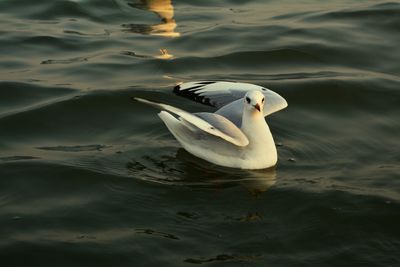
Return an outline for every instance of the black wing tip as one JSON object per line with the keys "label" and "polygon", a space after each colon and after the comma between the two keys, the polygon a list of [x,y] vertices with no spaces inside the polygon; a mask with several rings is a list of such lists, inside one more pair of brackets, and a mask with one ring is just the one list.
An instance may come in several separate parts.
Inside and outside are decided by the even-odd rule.
{"label": "black wing tip", "polygon": [[[199,89],[205,85],[207,85],[205,84],[195,83],[197,84],[193,86],[188,88],[182,89],[180,84],[176,85],[173,89],[173,93],[174,93],[179,96],[181,96],[206,105],[210,106],[214,106],[210,101],[210,99],[204,96],[200,96],[197,92],[197,89]],[[206,84],[209,84],[213,83],[212,81]]]}
{"label": "black wing tip", "polygon": [[178,95],[179,95],[181,86],[179,83],[178,85],[174,86],[173,91],[173,93],[177,94]]}
{"label": "black wing tip", "polygon": [[196,84],[204,85],[208,85],[218,82],[216,81],[199,81],[195,83],[198,83]]}
{"label": "black wing tip", "polygon": [[208,85],[218,82],[216,81],[197,81],[192,83],[194,83],[194,85],[193,86],[183,89],[181,89],[181,87],[182,83],[178,84],[173,88],[173,92],[178,95],[183,91],[192,90]]}

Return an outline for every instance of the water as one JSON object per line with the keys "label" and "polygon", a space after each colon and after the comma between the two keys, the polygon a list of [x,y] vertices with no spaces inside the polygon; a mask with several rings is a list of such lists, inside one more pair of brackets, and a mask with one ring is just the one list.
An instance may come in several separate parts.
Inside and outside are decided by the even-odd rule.
{"label": "water", "polygon": [[[50,1],[2,0],[0,6],[0,252],[2,264],[7,266],[203,266],[400,266],[400,145],[399,140],[400,118],[400,4],[396,1],[277,1],[243,0],[205,1],[157,1],[115,0]],[[274,170],[249,171],[221,168],[199,160],[182,150],[156,115],[156,109],[129,100],[133,96],[166,102],[191,111],[209,111],[213,109],[172,95],[174,83],[199,79],[221,79],[255,83],[272,89],[287,99],[290,107],[267,118],[278,147],[279,163]]]}

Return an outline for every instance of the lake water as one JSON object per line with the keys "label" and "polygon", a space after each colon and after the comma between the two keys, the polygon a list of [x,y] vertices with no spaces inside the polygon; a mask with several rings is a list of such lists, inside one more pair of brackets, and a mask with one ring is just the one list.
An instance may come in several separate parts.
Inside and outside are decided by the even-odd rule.
{"label": "lake water", "polygon": [[[258,0],[188,1],[88,0],[74,1],[36,0],[0,0],[0,257],[2,266],[197,266],[400,266],[400,3],[396,1],[266,1]],[[266,118],[278,147],[279,163],[273,170],[247,171],[218,167],[198,159],[184,151],[168,131],[152,107],[130,101],[131,96],[169,103],[190,111],[213,111],[213,109],[174,95],[171,90],[176,83],[203,79],[228,80],[255,83],[274,90],[288,100],[289,107]]]}

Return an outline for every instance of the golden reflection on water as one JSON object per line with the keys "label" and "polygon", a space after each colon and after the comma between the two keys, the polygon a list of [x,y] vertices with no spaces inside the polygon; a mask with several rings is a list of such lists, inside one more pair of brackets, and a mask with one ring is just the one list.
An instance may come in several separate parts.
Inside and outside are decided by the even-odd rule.
{"label": "golden reflection on water", "polygon": [[167,37],[179,37],[180,33],[175,31],[177,24],[174,18],[174,8],[171,0],[142,0],[142,2],[146,2],[148,10],[155,12],[158,16],[162,19],[163,23],[155,25],[152,25],[153,30],[151,34],[164,36]]}
{"label": "golden reflection on water", "polygon": [[177,24],[174,18],[174,8],[171,0],[141,0],[139,3],[130,4],[131,6],[142,9],[151,11],[158,15],[161,19],[162,23],[151,25],[147,25],[147,27],[137,27],[140,25],[126,25],[131,31],[135,32],[139,32],[143,34],[155,35],[159,36],[168,37],[179,37],[180,33],[176,31]]}
{"label": "golden reflection on water", "polygon": [[162,59],[169,59],[173,58],[173,56],[171,53],[170,55],[167,49],[160,49],[160,55],[155,56],[155,58]]}

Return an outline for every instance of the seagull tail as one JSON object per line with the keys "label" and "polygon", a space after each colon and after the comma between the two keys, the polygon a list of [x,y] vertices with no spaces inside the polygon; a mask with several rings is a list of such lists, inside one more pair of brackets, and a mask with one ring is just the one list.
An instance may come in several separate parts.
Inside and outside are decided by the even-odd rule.
{"label": "seagull tail", "polygon": [[160,109],[164,109],[164,106],[163,108],[162,104],[147,100],[142,98],[136,97],[134,97],[130,98],[135,101],[136,101],[147,104]]}

